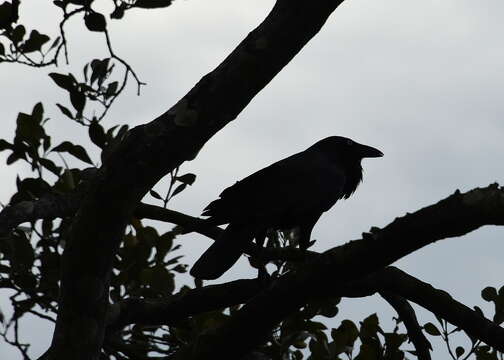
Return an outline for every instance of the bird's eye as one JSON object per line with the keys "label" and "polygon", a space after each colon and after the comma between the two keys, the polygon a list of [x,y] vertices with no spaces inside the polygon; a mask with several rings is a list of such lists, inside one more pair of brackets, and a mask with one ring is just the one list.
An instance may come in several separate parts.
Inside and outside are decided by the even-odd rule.
{"label": "bird's eye", "polygon": [[353,146],[353,141],[349,139],[347,139],[347,145],[351,146],[352,144]]}

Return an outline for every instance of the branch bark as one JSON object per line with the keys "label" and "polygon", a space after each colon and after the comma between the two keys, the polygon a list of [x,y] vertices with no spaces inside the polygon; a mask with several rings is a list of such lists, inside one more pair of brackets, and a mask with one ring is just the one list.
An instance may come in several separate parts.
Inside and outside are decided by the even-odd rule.
{"label": "branch bark", "polygon": [[0,236],[7,236],[11,230],[21,223],[35,221],[41,219],[53,219],[59,217],[63,217],[70,216],[76,212],[80,203],[80,194],[76,193],[71,195],[51,194],[47,194],[43,197],[37,200],[31,201],[23,201],[13,205],[6,206],[0,213]]}
{"label": "branch bark", "polygon": [[377,276],[372,275],[366,280],[376,284],[375,287],[388,291],[412,301],[451,323],[453,325],[462,329],[470,336],[481,340],[501,352],[504,352],[504,329],[463,304],[452,298],[447,292],[433,287],[429,284],[421,281],[394,267],[388,267],[377,274]]}
{"label": "branch bark", "polygon": [[418,360],[431,360],[430,351],[432,350],[432,346],[423,333],[422,328],[419,324],[416,315],[412,306],[406,299],[391,292],[381,290],[380,294],[396,311],[403,322],[405,326],[410,340],[416,349]]}
{"label": "branch bark", "polygon": [[206,286],[201,288],[197,288],[176,294],[167,299],[160,300],[130,299],[125,300],[110,306],[107,317],[108,330],[113,331],[116,329],[120,329],[129,324],[160,325],[174,325],[178,322],[194,315],[209,311],[244,303],[257,294],[266,284],[258,279],[244,279],[230,282],[223,284]]}
{"label": "branch bark", "polygon": [[[504,225],[504,190],[495,184],[485,188],[472,190],[462,195],[459,191],[438,203],[397,219],[383,229],[374,229],[362,239],[352,241],[342,246],[329,250],[297,272],[287,274],[246,304],[226,325],[215,330],[202,341],[190,348],[181,350],[177,358],[205,359],[212,358],[229,359],[238,358],[266,340],[266,336],[282,319],[308,302],[312,298],[326,294],[329,289],[338,289],[380,269],[416,250],[441,239],[463,235],[484,225]],[[504,343],[500,327],[496,338],[487,336],[483,340],[500,349]],[[232,334],[241,334],[238,338]],[[330,285],[326,279],[331,279]],[[235,341],[229,342],[230,337]]]}
{"label": "branch bark", "polygon": [[330,14],[343,1],[329,0],[310,2],[298,0],[278,0],[267,18],[241,42],[239,46],[213,71],[201,79],[199,83],[172,108],[150,123],[132,129],[127,137],[104,162],[76,214],[62,262],[61,293],[58,318],[53,338],[51,355],[52,359],[98,359],[104,336],[110,274],[112,262],[127,222],[145,193],[168,172],[187,160],[193,159],[208,139],[237,116],[251,100],[303,47],[321,28]]}

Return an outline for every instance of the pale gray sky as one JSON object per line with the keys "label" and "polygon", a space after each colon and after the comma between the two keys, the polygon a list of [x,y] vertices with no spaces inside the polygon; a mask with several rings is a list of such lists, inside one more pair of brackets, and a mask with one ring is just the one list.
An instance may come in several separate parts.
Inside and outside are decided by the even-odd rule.
{"label": "pale gray sky", "polygon": [[[353,197],[337,204],[321,218],[313,233],[317,250],[323,250],[358,237],[372,226],[384,226],[396,217],[436,202],[458,188],[463,191],[497,181],[504,185],[503,160],[504,104],[502,100],[504,77],[503,23],[500,15],[504,10],[502,1],[431,0],[427,1],[397,0],[356,0],[345,2],[331,17],[323,29],[301,52],[251,103],[238,118],[219,133],[205,146],[196,160],[183,166],[182,170],[198,174],[197,182],[173,201],[172,208],[195,216],[227,186],[268,164],[305,148],[327,135],[343,135],[377,147],[385,153],[385,158],[364,161],[364,182]],[[131,11],[122,21],[109,24],[115,51],[132,65],[147,85],[138,98],[133,85],[117,102],[104,125],[126,123],[132,126],[147,122],[166,110],[190,89],[201,76],[214,68],[264,17],[272,6],[274,1],[218,0],[178,0],[170,8],[159,11]],[[446,240],[419,251],[396,264],[405,271],[449,292],[468,306],[483,305],[478,294],[483,286],[503,286],[503,229],[487,227],[458,239]],[[62,116],[54,104],[67,101],[65,93],[51,84],[44,72],[1,63],[0,78],[4,92],[2,105],[3,137],[12,139],[18,111],[29,111],[37,101],[44,101],[55,143],[68,137],[83,141],[78,128]],[[80,20],[69,23],[70,69],[82,69],[82,58],[103,57],[107,54],[101,34],[83,32]],[[25,0],[22,6],[22,17],[26,25],[54,33],[58,13],[51,3]],[[372,312],[380,312],[387,323],[393,314],[379,298],[363,301],[344,301],[338,316],[327,324],[334,327],[347,315],[358,321]],[[0,200],[6,202],[13,191],[15,173],[24,169],[5,166],[5,153],[0,153]],[[26,335],[33,344],[33,356],[42,353],[50,342],[51,330],[35,321]],[[189,234],[183,241],[187,264],[192,264],[211,241]],[[251,275],[244,260],[218,282]],[[0,359],[20,358],[0,343]],[[107,0],[97,1],[110,13]],[[167,191],[162,182],[155,189]],[[7,299],[0,299],[2,310]],[[69,71],[64,66],[58,72]]]}

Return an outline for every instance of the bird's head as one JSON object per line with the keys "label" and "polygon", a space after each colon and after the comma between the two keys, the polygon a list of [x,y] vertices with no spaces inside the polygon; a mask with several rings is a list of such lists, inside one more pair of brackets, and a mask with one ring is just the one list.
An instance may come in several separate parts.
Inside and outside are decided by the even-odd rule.
{"label": "bird's head", "polygon": [[382,157],[383,153],[379,150],[370,146],[358,143],[348,138],[340,136],[331,136],[319,141],[310,148],[313,148],[322,151],[332,158],[333,156],[338,159],[342,159],[361,162],[359,161],[365,158]]}

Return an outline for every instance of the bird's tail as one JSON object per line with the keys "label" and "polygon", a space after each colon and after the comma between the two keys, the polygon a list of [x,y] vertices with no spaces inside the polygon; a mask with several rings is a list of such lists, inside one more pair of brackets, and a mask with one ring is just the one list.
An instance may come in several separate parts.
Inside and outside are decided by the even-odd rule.
{"label": "bird's tail", "polygon": [[196,262],[190,270],[190,274],[196,278],[208,280],[216,279],[223,274],[234,265],[239,258],[247,244],[251,242],[253,237],[252,232],[242,225],[236,225],[230,224],[226,228],[221,237],[210,246]]}

